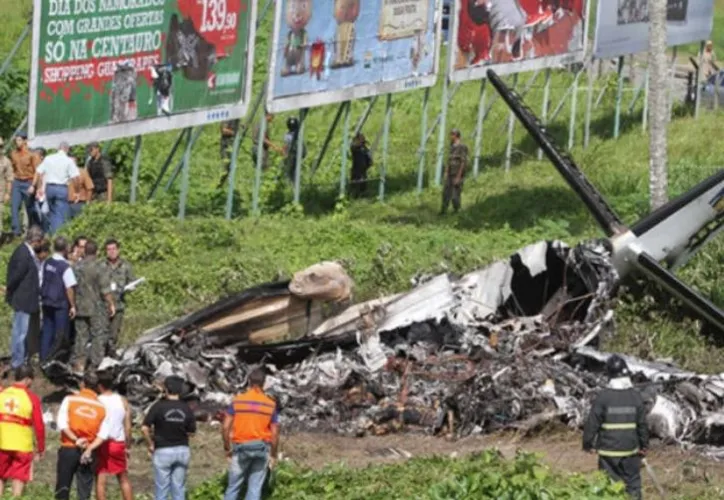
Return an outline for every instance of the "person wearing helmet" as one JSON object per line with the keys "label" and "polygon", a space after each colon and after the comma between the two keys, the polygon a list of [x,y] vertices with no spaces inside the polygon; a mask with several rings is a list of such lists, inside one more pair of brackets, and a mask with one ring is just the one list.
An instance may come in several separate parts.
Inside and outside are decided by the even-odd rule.
{"label": "person wearing helmet", "polygon": [[583,449],[588,452],[598,454],[599,469],[607,473],[613,480],[625,482],[627,492],[633,499],[641,499],[641,459],[645,454],[648,447],[649,435],[646,419],[646,413],[642,397],[632,384],[629,371],[625,361],[619,355],[611,355],[605,364],[610,383],[595,398],[584,427],[583,440]]}
{"label": "person wearing helmet", "polygon": [[[284,148],[283,148],[287,173],[292,183],[294,183],[296,169],[298,136],[300,124],[298,118],[292,116],[287,119],[287,128],[288,130],[284,138]],[[303,142],[302,147],[302,158],[306,157],[306,146]]]}

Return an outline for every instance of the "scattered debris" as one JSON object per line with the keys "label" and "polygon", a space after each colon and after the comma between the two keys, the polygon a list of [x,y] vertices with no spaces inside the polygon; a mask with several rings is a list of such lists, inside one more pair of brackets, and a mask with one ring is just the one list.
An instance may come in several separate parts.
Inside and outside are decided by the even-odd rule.
{"label": "scattered debris", "polygon": [[[281,420],[286,429],[362,435],[378,435],[409,430],[459,436],[509,429],[527,432],[551,421],[581,427],[594,392],[605,384],[602,368],[608,355],[594,349],[600,337],[614,332],[613,300],[619,279],[610,257],[610,247],[597,240],[571,248],[554,240],[526,247],[508,259],[456,279],[446,274],[421,279],[412,291],[333,310],[351,297],[352,282],[339,265],[325,262],[296,275],[292,282],[267,284],[251,289],[148,332],[117,359],[104,359],[104,368],[115,370],[118,383],[136,409],[145,409],[160,396],[160,381],[171,373],[185,378],[200,419],[211,420],[245,384],[250,366],[263,362],[269,369],[268,387],[282,406]],[[654,434],[673,443],[724,445],[724,378],[700,376],[665,363],[648,363],[626,358],[650,409],[649,418]],[[59,361],[46,365],[46,373],[57,382],[73,384],[73,375]]]}

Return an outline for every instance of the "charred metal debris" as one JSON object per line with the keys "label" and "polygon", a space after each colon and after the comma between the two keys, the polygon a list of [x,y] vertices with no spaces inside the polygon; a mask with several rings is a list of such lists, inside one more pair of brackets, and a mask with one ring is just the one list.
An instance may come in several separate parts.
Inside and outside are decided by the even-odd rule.
{"label": "charred metal debris", "polygon": [[[295,275],[291,281],[255,287],[149,331],[116,359],[106,358],[100,368],[115,370],[117,383],[136,410],[144,410],[160,396],[160,383],[167,375],[179,375],[187,381],[189,399],[194,401],[200,418],[212,419],[245,384],[249,367],[264,363],[270,372],[267,389],[280,401],[282,423],[286,429],[333,432],[359,436],[410,430],[467,435],[511,428],[531,429],[547,421],[561,421],[573,427],[581,426],[590,398],[605,382],[600,372],[607,355],[594,350],[599,338],[614,331],[613,303],[619,278],[610,258],[611,247],[606,240],[596,240],[571,248],[559,241],[540,242],[522,249],[509,258],[456,279],[447,274],[417,279],[412,291],[352,305],[353,283],[339,264],[325,261]],[[655,434],[670,440],[724,444],[724,378],[702,377],[667,366],[628,360],[649,401]],[[75,378],[61,362],[50,362],[45,372],[58,383],[73,384]]]}

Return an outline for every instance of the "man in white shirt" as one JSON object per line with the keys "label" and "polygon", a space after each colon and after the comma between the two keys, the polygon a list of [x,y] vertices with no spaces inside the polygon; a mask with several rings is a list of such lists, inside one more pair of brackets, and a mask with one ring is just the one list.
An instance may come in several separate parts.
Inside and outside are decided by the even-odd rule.
{"label": "man in white shirt", "polygon": [[44,197],[49,206],[50,214],[50,233],[54,234],[58,229],[69,217],[68,188],[69,182],[74,182],[76,187],[80,187],[80,172],[74,160],[68,156],[69,144],[65,141],[60,144],[57,152],[47,156],[37,168],[33,184],[27,192],[31,194],[36,193],[36,198],[40,200]]}
{"label": "man in white shirt", "polygon": [[75,317],[75,288],[77,281],[73,270],[67,259],[69,248],[67,240],[61,236],[54,240],[54,254],[42,264],[42,274],[40,290],[43,318],[40,347],[40,358],[42,362],[48,358],[55,346],[64,344],[69,334],[69,321]]}
{"label": "man in white shirt", "polygon": [[[106,417],[98,436],[98,442],[102,441],[98,447],[98,454],[96,486],[96,500],[106,500],[106,488],[108,475],[117,476],[123,500],[132,500],[133,496],[128,473],[127,453],[131,443],[131,412],[127,400],[112,389],[113,383],[113,378],[111,373],[107,371],[98,373],[98,384],[99,394],[98,399],[104,406],[106,410]],[[96,443],[92,443],[85,452],[90,456]]]}

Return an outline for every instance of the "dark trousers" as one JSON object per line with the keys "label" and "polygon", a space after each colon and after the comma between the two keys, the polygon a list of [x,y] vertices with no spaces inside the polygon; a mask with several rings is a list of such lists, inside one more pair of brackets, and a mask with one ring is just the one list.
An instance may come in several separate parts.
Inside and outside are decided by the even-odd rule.
{"label": "dark trousers", "polygon": [[71,219],[72,219],[80,215],[85,207],[86,203],[87,202],[76,202],[78,203],[73,203],[69,204],[69,215]]}
{"label": "dark trousers", "polygon": [[68,500],[70,497],[70,491],[74,477],[78,478],[76,486],[79,500],[89,500],[92,496],[96,465],[96,457],[94,453],[92,463],[86,464],[81,464],[80,461],[83,451],[75,447],[61,447],[58,452],[57,471],[57,479],[55,491],[55,499],[60,500]]}
{"label": "dark trousers", "polygon": [[69,309],[66,307],[59,308],[43,306],[43,317],[40,346],[40,360],[45,361],[53,352],[57,344],[65,342],[69,332]]}
{"label": "dark trousers", "polygon": [[461,207],[461,196],[463,184],[462,180],[458,185],[454,185],[452,179],[447,179],[444,187],[443,194],[442,207],[441,212],[445,214],[451,201],[452,203],[454,211],[457,212]]}
{"label": "dark trousers", "polygon": [[642,498],[641,493],[641,476],[640,472],[641,466],[641,457],[637,455],[626,457],[604,457],[599,455],[599,469],[605,472],[615,481],[620,481],[625,484],[627,493],[635,500],[639,500]]}

